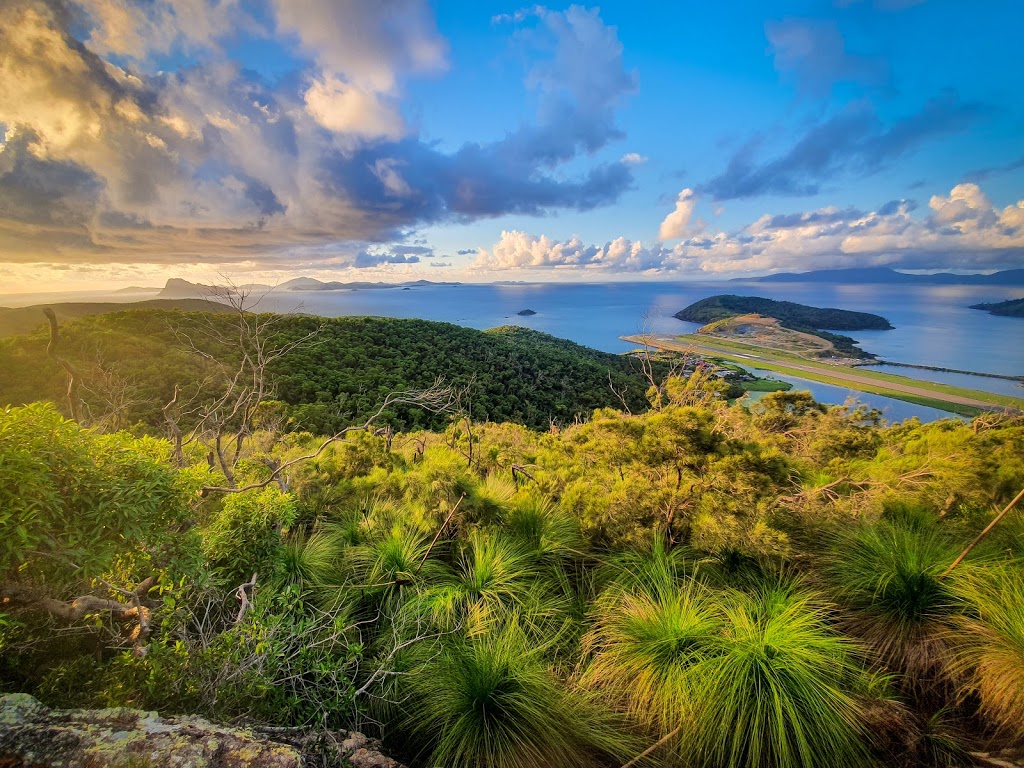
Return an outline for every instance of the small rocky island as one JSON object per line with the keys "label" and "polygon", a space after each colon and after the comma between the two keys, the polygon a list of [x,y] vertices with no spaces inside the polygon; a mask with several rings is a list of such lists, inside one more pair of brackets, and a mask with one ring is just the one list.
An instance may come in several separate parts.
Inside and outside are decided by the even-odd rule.
{"label": "small rocky island", "polygon": [[1011,317],[1024,318],[1024,298],[994,303],[981,303],[969,306],[968,308],[986,311],[993,315]]}
{"label": "small rocky island", "polygon": [[819,358],[830,358],[841,356],[857,359],[874,359],[873,355],[860,349],[855,340],[847,336],[828,332],[832,330],[889,330],[893,327],[886,318],[874,314],[831,308],[821,308],[785,301],[733,295],[716,295],[694,303],[674,315],[677,319],[705,324],[698,332],[730,338],[747,338],[751,343],[780,348],[790,348],[794,352]]}
{"label": "small rocky island", "polygon": [[537,314],[536,311],[527,308],[527,309],[520,310],[517,314],[520,316],[532,316]]}

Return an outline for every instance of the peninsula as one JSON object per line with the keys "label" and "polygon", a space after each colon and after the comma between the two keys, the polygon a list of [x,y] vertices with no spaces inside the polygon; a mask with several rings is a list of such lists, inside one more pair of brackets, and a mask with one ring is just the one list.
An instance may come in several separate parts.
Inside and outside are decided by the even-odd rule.
{"label": "peninsula", "polygon": [[1020,318],[1024,318],[1024,298],[994,303],[981,303],[969,306],[968,308],[986,311],[993,315]]}
{"label": "peninsula", "polygon": [[828,332],[828,330],[889,330],[893,327],[886,318],[874,314],[831,308],[819,308],[792,302],[753,297],[725,294],[704,298],[673,315],[680,320],[705,324],[698,333],[729,338],[756,338],[759,345],[783,349],[818,358],[834,358],[873,359],[874,356],[858,348],[855,340],[847,336]]}

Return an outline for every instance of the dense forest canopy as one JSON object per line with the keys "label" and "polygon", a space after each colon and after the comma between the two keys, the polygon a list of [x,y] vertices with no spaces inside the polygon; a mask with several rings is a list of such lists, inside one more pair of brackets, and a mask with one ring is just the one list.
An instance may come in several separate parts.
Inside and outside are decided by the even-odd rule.
{"label": "dense forest canopy", "polygon": [[[429,321],[366,317],[321,318],[297,315],[266,316],[265,343],[281,348],[312,333],[314,337],[274,362],[267,371],[274,396],[291,407],[289,414],[297,428],[328,434],[371,413],[390,391],[428,387],[439,378],[464,391],[466,409],[478,420],[513,421],[537,428],[570,421],[599,407],[645,408],[647,383],[636,364],[620,356],[599,352],[542,333],[514,326],[483,331]],[[234,315],[152,310],[126,310],[81,318],[62,327],[61,352],[81,369],[84,383],[91,383],[93,391],[84,393],[88,405],[115,418],[119,427],[140,424],[153,430],[164,425],[163,406],[173,398],[175,384],[182,388],[181,401],[194,397],[222,364],[234,365],[240,355]],[[22,404],[44,399],[64,403],[65,373],[46,356],[47,334],[42,327],[34,334],[0,339],[0,403]],[[383,420],[397,428],[444,425],[445,420],[416,409],[397,406]]]}
{"label": "dense forest canopy", "polygon": [[[192,441],[164,439],[165,428],[132,421],[132,432],[114,430],[108,419],[86,429],[46,402],[5,408],[0,418],[0,687],[64,706],[129,706],[283,727],[357,728],[377,734],[412,767],[619,766],[645,752],[636,765],[746,768],[971,765],[970,751],[1013,746],[1024,737],[1024,516],[1011,505],[1024,483],[1024,417],[1012,414],[887,426],[868,408],[822,406],[804,392],[771,392],[752,409],[726,402],[719,383],[699,371],[658,381],[644,412],[590,407],[560,381],[552,388],[580,418],[536,429],[470,412],[456,400],[413,399],[430,410],[378,430],[372,418],[332,437],[275,418],[281,402],[245,394],[239,401],[251,414],[230,463],[216,460],[205,432]],[[479,351],[495,376],[537,376],[530,365],[565,352],[564,370],[584,374],[595,362],[567,343],[513,329],[488,334],[373,319],[335,321],[268,319],[260,330],[296,341],[334,339],[335,347],[299,344],[292,365],[277,372],[283,393],[309,379],[324,388],[360,361],[345,356],[342,341],[382,360],[375,387],[408,386],[446,342]],[[67,354],[102,338],[154,388],[177,366],[195,365],[159,313],[128,314],[67,325]],[[29,339],[5,346],[5,368],[41,371]],[[387,349],[397,336],[407,362]]]}

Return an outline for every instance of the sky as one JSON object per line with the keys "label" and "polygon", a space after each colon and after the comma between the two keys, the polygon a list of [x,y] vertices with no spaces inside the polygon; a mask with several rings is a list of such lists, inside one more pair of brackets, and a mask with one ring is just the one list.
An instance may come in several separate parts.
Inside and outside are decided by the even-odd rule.
{"label": "sky", "polygon": [[0,5],[0,293],[158,285],[168,278],[278,281],[301,275],[341,281],[694,280],[830,268],[885,266],[906,270],[986,271],[1024,267],[1024,69],[1019,51],[1024,5],[1018,0],[858,0],[687,2],[616,0],[598,6],[414,0],[4,0]]}

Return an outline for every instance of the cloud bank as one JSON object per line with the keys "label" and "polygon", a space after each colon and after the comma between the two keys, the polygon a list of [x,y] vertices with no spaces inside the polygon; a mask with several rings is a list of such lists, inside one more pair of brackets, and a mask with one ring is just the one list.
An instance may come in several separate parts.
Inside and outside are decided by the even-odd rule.
{"label": "cloud bank", "polygon": [[[447,153],[421,139],[400,108],[404,85],[410,78],[436,76],[447,67],[447,48],[425,0],[396,0],[387,14],[357,0],[273,0],[264,19],[249,15],[252,6],[237,0],[155,0],[146,4],[117,0],[7,0],[0,37],[0,109],[0,249],[12,263],[275,263],[288,258],[356,262],[368,243],[402,240],[411,227],[430,223],[559,210],[586,210],[614,202],[632,183],[636,156],[606,163],[590,163],[589,156],[620,136],[615,111],[635,88],[635,75],[623,67],[621,42],[596,12],[573,6],[563,13],[538,8],[516,22],[533,62],[524,83],[536,96],[535,117],[496,141],[467,143]],[[290,42],[305,66],[301,73],[272,84],[228,58],[225,43],[238,28],[260,29]],[[171,53],[184,63],[174,71],[160,71],[160,57]]]}
{"label": "cloud bank", "polygon": [[[995,207],[976,184],[966,183],[955,186],[948,194],[931,196],[928,213],[916,217],[913,202],[894,199],[872,211],[831,208],[781,215],[765,215],[738,231],[694,234],[671,248],[658,244],[650,246],[621,237],[602,245],[588,245],[578,238],[562,241],[515,231],[505,231],[490,249],[482,249],[473,266],[484,271],[576,269],[657,274],[725,274],[751,272],[798,271],[829,268],[880,266],[916,270],[956,269],[991,270],[1019,267],[1024,257],[1024,199],[1002,209]],[[691,193],[686,202],[695,201]]]}

